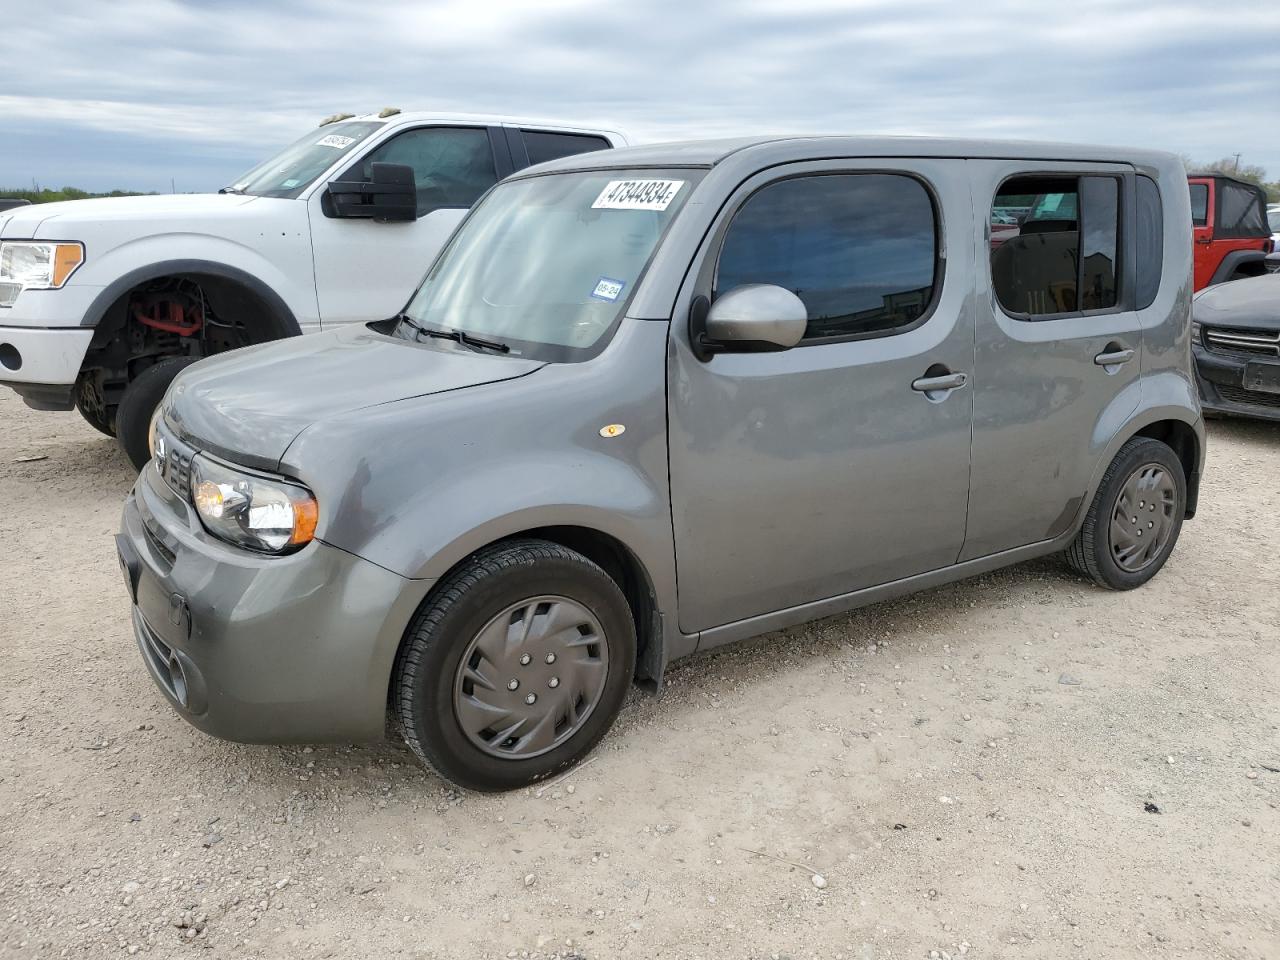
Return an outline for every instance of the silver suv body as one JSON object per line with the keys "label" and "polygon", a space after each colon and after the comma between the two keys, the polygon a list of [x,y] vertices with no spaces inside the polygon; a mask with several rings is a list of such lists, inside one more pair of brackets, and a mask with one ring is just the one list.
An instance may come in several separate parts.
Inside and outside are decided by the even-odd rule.
{"label": "silver suv body", "polygon": [[187,720],[215,735],[250,742],[364,740],[394,731],[444,776],[493,790],[528,782],[575,762],[606,732],[633,678],[658,685],[669,661],[729,642],[1057,551],[1088,577],[1112,589],[1139,586],[1162,566],[1195,503],[1205,441],[1190,361],[1191,217],[1181,162],[1167,153],[1074,146],[882,137],[715,141],[633,148],[547,163],[500,183],[470,213],[399,318],[234,352],[196,364],[170,388],[156,425],[155,455],[126,503],[119,543],[143,657],[159,686]]}

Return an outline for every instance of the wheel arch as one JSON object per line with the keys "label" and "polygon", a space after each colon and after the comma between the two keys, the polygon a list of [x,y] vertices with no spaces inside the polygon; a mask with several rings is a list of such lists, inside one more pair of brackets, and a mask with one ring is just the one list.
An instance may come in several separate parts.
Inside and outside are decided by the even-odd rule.
{"label": "wheel arch", "polygon": [[97,327],[120,299],[142,284],[168,277],[191,276],[211,277],[241,287],[261,303],[281,336],[299,335],[302,331],[295,314],[279,293],[258,277],[240,268],[216,261],[200,259],[175,259],[150,263],[122,274],[102,289],[92,302],[81,321],[83,326]]}
{"label": "wheel arch", "polygon": [[1242,269],[1249,275],[1260,275],[1266,272],[1265,260],[1266,254],[1260,249],[1231,250],[1223,258],[1215,270],[1209,282],[1212,285],[1227,281],[1235,274]]}
{"label": "wheel arch", "polygon": [[1203,420],[1198,417],[1198,407],[1178,404],[1147,407],[1137,412],[1112,438],[1098,464],[1076,520],[1070,529],[1072,537],[1079,527],[1108,467],[1122,446],[1134,437],[1143,436],[1164,442],[1172,448],[1183,466],[1187,490],[1187,502],[1184,517],[1189,519],[1195,515],[1205,454],[1205,438]]}

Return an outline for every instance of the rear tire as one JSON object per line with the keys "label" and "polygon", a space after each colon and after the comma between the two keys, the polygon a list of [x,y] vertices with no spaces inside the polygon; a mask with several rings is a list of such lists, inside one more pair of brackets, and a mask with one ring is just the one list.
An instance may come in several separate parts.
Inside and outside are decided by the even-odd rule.
{"label": "rear tire", "polygon": [[156,409],[174,378],[184,369],[200,359],[196,357],[175,357],[161,360],[149,367],[128,384],[116,413],[116,439],[133,466],[140,471],[150,459],[149,438],[150,423]]}
{"label": "rear tire", "polygon": [[1137,436],[1126,442],[1108,467],[1077,536],[1064,555],[1072,567],[1101,587],[1120,590],[1134,589],[1150,580],[1163,566],[1176,544],[1186,507],[1186,483],[1181,463],[1174,451],[1159,440]]}
{"label": "rear tire", "polygon": [[409,627],[391,682],[391,706],[397,726],[417,758],[445,778],[473,790],[498,791],[522,787],[576,764],[607,733],[623,704],[635,670],[636,636],[630,609],[620,588],[599,566],[577,552],[547,540],[523,539],[498,543],[480,551],[440,583]]}

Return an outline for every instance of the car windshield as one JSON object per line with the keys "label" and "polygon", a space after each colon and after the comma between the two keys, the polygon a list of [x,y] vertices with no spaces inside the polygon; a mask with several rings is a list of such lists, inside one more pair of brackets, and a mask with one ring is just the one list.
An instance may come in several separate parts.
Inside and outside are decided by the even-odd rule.
{"label": "car windshield", "polygon": [[1268,220],[1270,228],[1273,233],[1280,233],[1280,209],[1276,209],[1268,211]]}
{"label": "car windshield", "polygon": [[233,183],[224,191],[259,196],[295,198],[320,175],[384,124],[378,121],[354,121],[328,124],[310,132],[273,157],[256,166]]}
{"label": "car windshield", "polygon": [[537,176],[500,183],[476,208],[438,260],[404,312],[410,322],[400,326],[401,336],[420,337],[423,329],[458,333],[505,344],[513,354],[554,361],[584,360],[603,345],[622,314],[664,232],[690,196],[704,172],[691,170],[609,170]]}

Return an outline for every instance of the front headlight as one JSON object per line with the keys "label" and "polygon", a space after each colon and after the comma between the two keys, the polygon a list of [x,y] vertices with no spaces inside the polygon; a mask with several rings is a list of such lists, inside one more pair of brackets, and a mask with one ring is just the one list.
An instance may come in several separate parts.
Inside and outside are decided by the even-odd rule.
{"label": "front headlight", "polygon": [[1199,322],[1192,320],[1190,326],[1191,339],[1193,343],[1200,344],[1201,342],[1201,325]]}
{"label": "front headlight", "polygon": [[23,289],[59,289],[84,261],[84,247],[78,242],[68,242],[0,241],[0,305],[10,305]]}
{"label": "front headlight", "polygon": [[234,470],[202,456],[193,459],[190,482],[193,503],[204,526],[211,534],[238,546],[264,553],[283,554],[298,549],[313,539],[318,517],[317,503],[311,493],[301,486],[283,481],[270,480]]}

